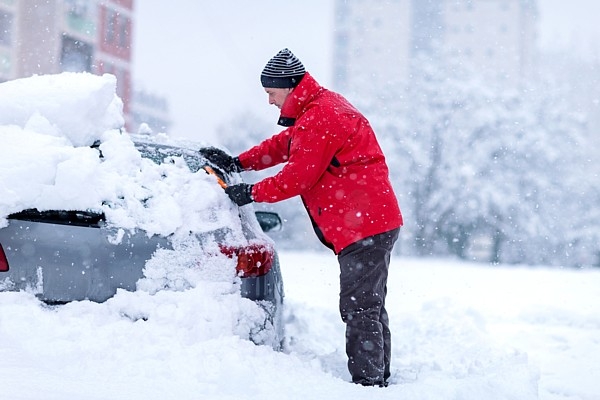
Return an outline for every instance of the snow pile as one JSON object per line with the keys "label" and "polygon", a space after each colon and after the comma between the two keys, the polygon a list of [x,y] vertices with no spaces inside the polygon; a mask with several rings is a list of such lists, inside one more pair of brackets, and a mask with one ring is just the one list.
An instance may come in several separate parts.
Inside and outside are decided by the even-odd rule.
{"label": "snow pile", "polygon": [[[119,130],[123,123],[121,100],[115,94],[116,80],[112,75],[97,76],[84,73],[64,73],[58,75],[36,76],[0,84],[0,202],[0,227],[5,225],[8,214],[30,208],[42,210],[61,209],[103,211],[109,224],[128,230],[139,228],[151,234],[169,235],[178,232],[205,232],[232,225],[235,221],[231,216],[234,207],[210,176],[201,171],[192,174],[181,159],[160,166],[141,157],[130,137]],[[100,150],[104,158],[101,163],[98,151],[89,147],[97,140],[101,140]],[[242,230],[238,229],[233,235],[240,239]]]}
{"label": "snow pile", "polygon": [[338,270],[335,257],[328,253],[282,253],[281,258],[287,293],[287,351],[280,353],[246,340],[261,312],[252,302],[240,300],[228,286],[215,282],[204,282],[195,289],[179,292],[121,292],[105,303],[78,302],[55,308],[45,307],[27,293],[0,293],[0,352],[2,356],[0,398],[61,400],[73,398],[89,400],[102,399],[263,399],[268,398],[345,400],[350,399],[513,400],[598,399],[600,345],[597,338],[600,327],[600,271],[571,271],[543,268],[474,266],[455,262],[393,258],[389,276],[387,305],[392,331],[392,384],[386,389],[360,387],[349,383],[344,346],[344,327],[337,312]]}
{"label": "snow pile", "polygon": [[100,77],[85,73],[66,73],[37,76],[5,82],[0,85],[0,125],[13,125],[45,134],[67,138],[75,146],[91,145],[105,131],[123,127],[122,100],[116,96],[116,78],[112,75],[106,74]]}

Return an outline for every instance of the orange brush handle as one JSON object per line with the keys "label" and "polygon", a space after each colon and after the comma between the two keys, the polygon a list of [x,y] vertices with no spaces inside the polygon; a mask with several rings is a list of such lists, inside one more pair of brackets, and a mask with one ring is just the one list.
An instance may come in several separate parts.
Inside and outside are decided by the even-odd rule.
{"label": "orange brush handle", "polygon": [[226,182],[222,180],[210,166],[207,165],[202,168],[208,173],[208,174],[213,175],[216,179],[219,185],[224,189],[228,186]]}

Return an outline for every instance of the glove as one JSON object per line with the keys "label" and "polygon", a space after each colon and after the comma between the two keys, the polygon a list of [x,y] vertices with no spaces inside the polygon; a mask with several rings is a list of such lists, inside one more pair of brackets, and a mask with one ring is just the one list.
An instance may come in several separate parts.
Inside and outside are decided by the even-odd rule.
{"label": "glove", "polygon": [[238,157],[233,157],[222,150],[214,147],[206,147],[208,148],[203,148],[198,151],[202,156],[210,162],[216,167],[223,170],[226,173],[230,174],[234,172],[241,172],[243,169],[239,161]]}
{"label": "glove", "polygon": [[224,189],[226,193],[233,202],[239,206],[243,206],[250,203],[254,201],[252,197],[252,191],[253,185],[244,183],[232,185]]}

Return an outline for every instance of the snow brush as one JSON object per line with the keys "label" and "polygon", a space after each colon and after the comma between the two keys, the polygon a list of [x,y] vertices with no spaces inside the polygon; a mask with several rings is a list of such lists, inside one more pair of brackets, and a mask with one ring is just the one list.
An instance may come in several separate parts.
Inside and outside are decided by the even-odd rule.
{"label": "snow brush", "polygon": [[224,189],[228,186],[226,182],[215,172],[213,168],[207,165],[205,165],[202,167],[205,171],[207,174],[212,175],[216,178],[218,184]]}

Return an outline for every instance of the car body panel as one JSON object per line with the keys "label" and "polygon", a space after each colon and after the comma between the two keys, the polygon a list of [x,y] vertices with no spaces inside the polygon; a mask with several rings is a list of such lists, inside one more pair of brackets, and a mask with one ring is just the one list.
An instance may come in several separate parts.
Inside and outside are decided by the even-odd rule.
{"label": "car body panel", "polygon": [[149,238],[144,232],[138,231],[134,234],[124,234],[119,243],[108,241],[112,237],[116,237],[117,232],[106,228],[103,223],[96,227],[91,227],[21,220],[9,218],[9,226],[0,230],[0,242],[3,246],[10,268],[8,272],[0,274],[0,279],[7,278],[13,285],[14,290],[32,290],[40,300],[52,303],[65,302],[84,299],[101,302],[113,296],[118,288],[132,291],[136,289],[136,283],[143,275],[143,269],[146,262],[159,247],[170,248],[169,242],[166,238],[158,237]]}

